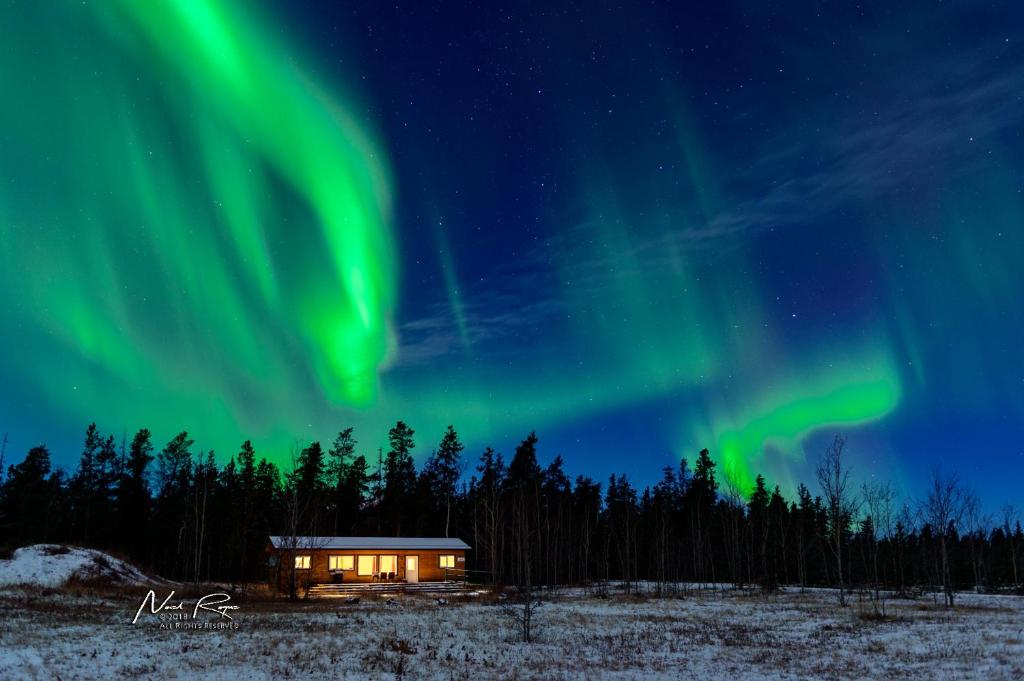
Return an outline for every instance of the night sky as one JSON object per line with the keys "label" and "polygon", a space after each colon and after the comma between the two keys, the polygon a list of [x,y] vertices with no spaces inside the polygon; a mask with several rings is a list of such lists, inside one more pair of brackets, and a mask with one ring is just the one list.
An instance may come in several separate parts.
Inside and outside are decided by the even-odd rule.
{"label": "night sky", "polygon": [[1024,4],[1008,2],[832,3],[600,3],[431,4],[252,2],[14,2],[0,7],[0,430],[9,432],[7,462],[45,440],[59,464],[74,466],[88,422],[118,435],[148,426],[161,444],[183,428],[224,461],[248,437],[260,453],[286,464],[294,447],[354,425],[362,452],[373,457],[396,419],[417,429],[417,459],[426,457],[450,422],[459,429],[471,458],[488,443],[508,455],[535,428],[543,463],[560,453],[571,475],[625,472],[641,486],[704,446],[743,487],[760,471],[786,491],[812,478],[813,463],[836,431],[844,432],[857,476],[885,476],[913,497],[934,465],[959,472],[990,506],[1024,501],[1024,33]]}

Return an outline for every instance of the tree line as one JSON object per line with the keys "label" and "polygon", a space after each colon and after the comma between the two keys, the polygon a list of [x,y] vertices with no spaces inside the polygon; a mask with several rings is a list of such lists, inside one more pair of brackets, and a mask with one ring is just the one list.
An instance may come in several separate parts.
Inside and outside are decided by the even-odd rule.
{"label": "tree line", "polygon": [[724,583],[773,589],[781,585],[836,586],[872,593],[940,588],[951,606],[957,589],[1023,589],[1024,537],[1018,512],[1007,504],[997,517],[985,514],[978,499],[953,476],[934,472],[923,499],[915,503],[898,499],[889,483],[874,481],[854,486],[840,435],[822,456],[811,488],[801,483],[791,499],[758,474],[752,489],[742,489],[721,474],[707,449],[664,470],[658,483],[639,489],[624,475],[613,475],[604,483],[582,475],[570,479],[559,456],[542,466],[537,453],[538,438],[532,432],[516,447],[510,460],[489,447],[470,461],[455,429],[449,426],[418,470],[414,460],[415,432],[400,420],[388,433],[388,450],[362,454],[352,428],[341,430],[326,450],[318,441],[294,450],[284,469],[258,454],[248,440],[222,466],[183,431],[157,451],[150,431],[142,429],[128,442],[88,426],[77,468],[70,473],[53,466],[46,446],[33,447],[21,462],[9,466],[0,486],[0,548],[43,542],[73,543],[119,552],[159,575],[179,580],[248,582],[266,579],[268,535],[454,536],[472,544],[466,566],[476,578],[499,584],[535,586],[621,580],[629,590],[641,581],[660,593],[670,593],[686,583]]}

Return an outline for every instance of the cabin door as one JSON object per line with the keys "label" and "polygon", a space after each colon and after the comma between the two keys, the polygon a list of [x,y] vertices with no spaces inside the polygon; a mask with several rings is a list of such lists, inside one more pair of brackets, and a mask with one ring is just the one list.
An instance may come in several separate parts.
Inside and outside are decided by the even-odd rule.
{"label": "cabin door", "polygon": [[406,581],[409,583],[418,583],[418,556],[406,556],[406,567],[405,565]]}

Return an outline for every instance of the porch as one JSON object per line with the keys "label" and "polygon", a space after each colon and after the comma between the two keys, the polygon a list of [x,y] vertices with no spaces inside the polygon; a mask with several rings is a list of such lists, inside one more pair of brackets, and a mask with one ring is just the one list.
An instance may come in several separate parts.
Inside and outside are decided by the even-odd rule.
{"label": "porch", "polygon": [[419,594],[452,594],[469,593],[478,589],[464,581],[441,581],[439,582],[419,582],[415,583],[401,582],[349,583],[324,583],[311,585],[307,592],[307,597],[313,599],[347,598],[354,597],[369,597],[386,594],[402,593]]}

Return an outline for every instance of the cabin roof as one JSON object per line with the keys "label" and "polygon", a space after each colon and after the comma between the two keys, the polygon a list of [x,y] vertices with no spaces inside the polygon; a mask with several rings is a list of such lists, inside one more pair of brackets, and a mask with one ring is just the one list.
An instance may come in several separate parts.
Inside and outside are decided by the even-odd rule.
{"label": "cabin roof", "polygon": [[287,548],[304,549],[386,549],[411,550],[467,550],[471,548],[466,542],[456,538],[374,537],[317,536],[270,536],[270,542],[275,549]]}

